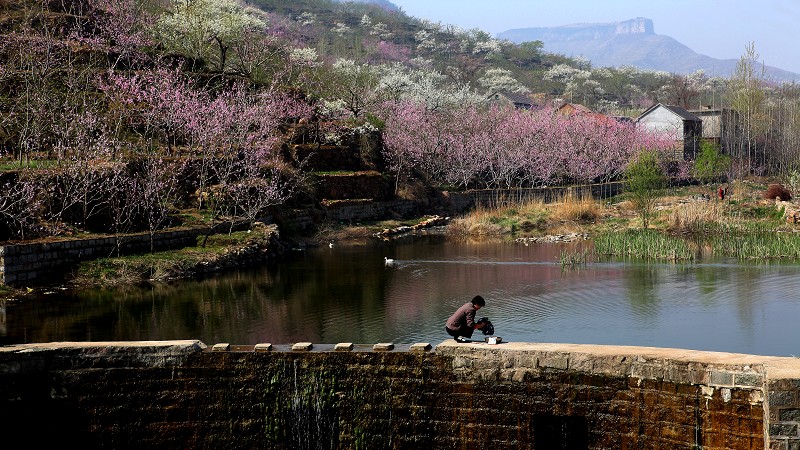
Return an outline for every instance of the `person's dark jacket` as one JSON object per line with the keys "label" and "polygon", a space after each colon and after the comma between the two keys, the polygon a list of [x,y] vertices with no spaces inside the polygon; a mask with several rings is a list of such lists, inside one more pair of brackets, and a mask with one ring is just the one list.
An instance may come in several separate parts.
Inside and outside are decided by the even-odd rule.
{"label": "person's dark jacket", "polygon": [[475,327],[475,319],[476,311],[474,306],[470,301],[459,308],[446,322],[446,327],[451,330],[459,332],[458,335],[467,337],[471,337]]}

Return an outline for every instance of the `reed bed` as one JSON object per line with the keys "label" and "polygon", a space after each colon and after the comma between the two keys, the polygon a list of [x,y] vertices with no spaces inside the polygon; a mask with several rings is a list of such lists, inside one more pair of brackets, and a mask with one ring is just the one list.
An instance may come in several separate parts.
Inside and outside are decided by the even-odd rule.
{"label": "reed bed", "polygon": [[664,234],[654,230],[627,230],[622,232],[605,234],[595,238],[595,253],[602,255],[607,255],[659,259],[692,261],[696,259],[701,247],[709,248],[713,256],[736,258],[742,260],[787,259],[800,260],[800,234],[770,231],[745,232],[733,230],[693,240]]}
{"label": "reed bed", "polygon": [[585,265],[589,257],[589,253],[587,250],[570,252],[561,250],[559,258],[560,263],[562,268],[570,267],[574,267],[580,265]]}
{"label": "reed bed", "polygon": [[598,236],[595,240],[595,250],[596,254],[641,258],[664,259],[673,261],[680,260],[695,260],[697,256],[697,250],[687,240],[661,233],[655,230],[625,230],[620,232],[608,233]]}
{"label": "reed bed", "polygon": [[713,253],[720,256],[737,258],[743,260],[766,259],[800,259],[800,236],[796,233],[756,232],[754,233],[731,233],[727,235],[715,236],[709,240]]}
{"label": "reed bed", "polygon": [[671,232],[685,234],[704,234],[717,232],[725,224],[729,222],[725,220],[725,210],[722,204],[718,202],[712,202],[699,201],[682,204],[678,206],[672,213],[669,218],[667,229]]}

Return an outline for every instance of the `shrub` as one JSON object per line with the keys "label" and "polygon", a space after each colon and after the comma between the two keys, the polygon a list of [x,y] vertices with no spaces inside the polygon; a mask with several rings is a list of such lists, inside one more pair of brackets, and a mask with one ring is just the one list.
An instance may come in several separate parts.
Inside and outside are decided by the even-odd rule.
{"label": "shrub", "polygon": [[666,184],[666,178],[661,169],[659,163],[658,155],[655,151],[645,150],[640,153],[634,160],[630,162],[625,172],[625,188],[629,195],[631,201],[642,220],[643,228],[648,228],[649,220],[653,212],[658,195],[658,190],[662,189]]}
{"label": "shrub", "polygon": [[718,145],[703,141],[701,144],[701,150],[695,162],[692,170],[694,176],[704,183],[709,183],[718,178],[723,177],[724,173],[731,169],[731,160],[730,156],[723,154],[720,150]]}
{"label": "shrub", "polygon": [[763,195],[764,198],[772,200],[779,199],[782,201],[787,201],[791,200],[792,196],[790,192],[781,184],[770,184],[766,190]]}

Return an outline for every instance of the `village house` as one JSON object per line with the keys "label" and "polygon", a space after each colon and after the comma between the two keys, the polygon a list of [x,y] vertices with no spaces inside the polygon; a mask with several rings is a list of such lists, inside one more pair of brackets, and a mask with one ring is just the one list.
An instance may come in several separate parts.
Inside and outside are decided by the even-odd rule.
{"label": "village house", "polygon": [[565,116],[571,116],[577,114],[595,114],[592,110],[585,106],[577,103],[563,102],[556,110],[557,114]]}
{"label": "village house", "polygon": [[575,103],[565,102],[556,108],[556,114],[568,117],[575,116],[575,115],[582,116],[591,117],[599,123],[605,123],[608,121],[614,121],[622,123],[631,122],[632,119],[622,116],[610,116],[596,112],[583,105]]}
{"label": "village house", "polygon": [[507,91],[495,91],[486,98],[490,102],[507,105],[512,105],[516,108],[529,110],[533,107],[533,101],[524,94]]}
{"label": "village house", "polygon": [[702,128],[702,140],[716,145],[724,152],[728,152],[735,139],[736,133],[736,123],[738,119],[737,114],[734,110],[726,108],[713,108],[710,105],[700,109],[688,111],[701,119],[703,123]]}
{"label": "village house", "polygon": [[703,122],[701,118],[678,106],[668,105],[658,103],[645,110],[636,120],[637,125],[653,131],[667,133],[672,136],[675,142],[675,159],[694,160],[699,150],[703,131]]}

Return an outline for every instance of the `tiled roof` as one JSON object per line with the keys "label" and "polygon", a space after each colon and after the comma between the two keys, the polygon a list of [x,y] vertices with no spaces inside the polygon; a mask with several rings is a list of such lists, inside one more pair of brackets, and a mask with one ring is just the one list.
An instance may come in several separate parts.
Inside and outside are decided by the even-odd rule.
{"label": "tiled roof", "polygon": [[497,91],[488,97],[492,97],[496,94],[500,94],[513,102],[517,104],[532,105],[533,103],[530,98],[523,94],[515,92],[507,91]]}
{"label": "tiled roof", "polygon": [[663,107],[672,112],[680,117],[684,120],[695,121],[702,121],[699,117],[678,106],[670,105],[665,105],[661,103],[657,103],[649,108],[640,115],[636,120],[639,121],[640,119],[659,107],[659,106]]}

